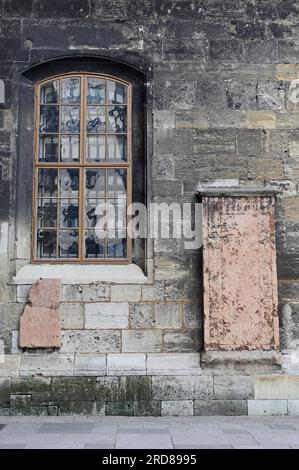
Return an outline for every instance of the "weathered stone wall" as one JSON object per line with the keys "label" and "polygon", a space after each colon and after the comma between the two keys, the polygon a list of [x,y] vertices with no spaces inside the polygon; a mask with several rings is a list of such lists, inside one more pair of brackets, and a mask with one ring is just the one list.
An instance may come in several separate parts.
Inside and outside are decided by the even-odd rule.
{"label": "weathered stone wall", "polygon": [[[11,410],[32,410],[35,393],[30,384],[15,388],[9,377],[17,375],[29,360],[28,375],[38,374],[38,368],[51,354],[36,355],[19,351],[17,345],[19,322],[30,286],[15,285],[12,279],[18,269],[30,261],[30,235],[27,228],[30,221],[30,199],[27,212],[17,213],[16,195],[20,187],[31,187],[31,179],[17,174],[24,143],[32,143],[33,122],[25,120],[20,109],[20,73],[30,65],[60,57],[84,55],[105,56],[124,61],[144,70],[146,78],[148,201],[165,202],[192,202],[199,183],[235,179],[241,184],[269,183],[282,190],[277,201],[277,248],[281,336],[281,350],[287,353],[285,363],[290,368],[298,368],[296,349],[299,342],[299,222],[298,186],[299,168],[299,55],[298,2],[294,0],[257,1],[173,0],[152,1],[146,0],[81,0],[44,2],[35,0],[1,0],[0,5],[0,76],[5,82],[5,104],[0,104],[0,336],[4,343],[6,354],[1,370],[3,395],[0,402],[8,404],[8,392],[14,404]],[[62,348],[56,357],[57,365],[64,363],[60,373],[54,368],[54,378],[45,380],[44,413],[56,412],[60,404],[51,398],[55,385],[73,370],[76,354],[94,354],[95,368],[100,368],[102,354],[125,353],[139,353],[144,358],[157,353],[195,353],[202,349],[202,267],[200,250],[187,251],[179,240],[156,239],[147,253],[153,283],[145,285],[122,285],[105,283],[64,286],[60,310],[63,318]],[[176,385],[170,383],[161,399],[176,407],[170,392]],[[211,398],[193,392],[178,399],[203,401]],[[122,403],[141,400],[127,395]],[[238,393],[232,392],[228,400],[238,400]],[[77,409],[68,405],[60,410],[71,412]],[[97,381],[92,377],[92,397]],[[155,394],[145,401],[160,400]],[[94,402],[94,398],[84,398],[81,402]],[[213,398],[218,400],[227,399],[219,394]],[[23,134],[22,147],[19,142],[20,130]],[[209,380],[218,380],[213,371]],[[82,374],[88,375],[83,363]]]}

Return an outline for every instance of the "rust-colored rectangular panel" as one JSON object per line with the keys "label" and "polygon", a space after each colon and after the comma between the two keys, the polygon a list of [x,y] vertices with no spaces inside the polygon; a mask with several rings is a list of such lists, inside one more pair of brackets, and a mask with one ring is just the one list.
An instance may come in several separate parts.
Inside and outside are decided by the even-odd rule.
{"label": "rust-colored rectangular panel", "polygon": [[238,196],[216,197],[203,197],[203,238],[204,260],[204,334],[206,351],[218,350],[276,350],[279,346],[277,305],[277,285],[275,235],[275,201],[274,196]]}

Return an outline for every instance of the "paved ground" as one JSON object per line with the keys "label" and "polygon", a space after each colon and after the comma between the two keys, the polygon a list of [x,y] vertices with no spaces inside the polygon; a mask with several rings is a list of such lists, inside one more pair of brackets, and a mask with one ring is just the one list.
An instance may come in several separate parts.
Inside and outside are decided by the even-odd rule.
{"label": "paved ground", "polygon": [[160,449],[232,448],[236,449],[243,448],[271,449],[276,448],[299,448],[299,417],[164,417],[160,418],[106,417],[30,417],[0,417],[0,448],[24,448],[29,449],[48,448],[53,449],[60,448],[101,449]]}

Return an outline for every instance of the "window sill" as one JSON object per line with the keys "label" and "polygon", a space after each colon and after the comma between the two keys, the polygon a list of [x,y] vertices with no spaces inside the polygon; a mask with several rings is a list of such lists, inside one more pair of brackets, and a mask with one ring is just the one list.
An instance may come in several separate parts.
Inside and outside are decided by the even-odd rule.
{"label": "window sill", "polygon": [[29,264],[22,267],[17,273],[13,280],[15,284],[33,284],[41,278],[60,278],[63,284],[86,284],[96,282],[107,282],[119,284],[144,284],[149,282],[149,280],[138,266],[134,264],[122,265],[79,265],[59,264]]}

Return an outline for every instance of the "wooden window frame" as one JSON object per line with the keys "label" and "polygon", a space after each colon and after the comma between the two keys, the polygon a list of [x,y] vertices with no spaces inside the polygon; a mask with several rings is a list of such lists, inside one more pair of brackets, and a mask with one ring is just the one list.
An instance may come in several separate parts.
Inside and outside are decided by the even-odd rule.
{"label": "wooden window frame", "polygon": [[[82,73],[69,72],[64,74],[55,75],[47,78],[36,83],[35,88],[34,137],[33,187],[32,194],[32,233],[31,262],[35,264],[96,264],[128,264],[132,262],[132,240],[127,234],[126,238],[127,242],[127,258],[84,258],[84,244],[85,240],[84,235],[84,212],[85,190],[85,169],[126,169],[127,173],[127,196],[126,194],[127,208],[132,202],[132,84],[124,80],[118,78],[112,75],[90,72]],[[79,204],[78,253],[78,258],[37,258],[37,214],[38,192],[38,169],[70,169],[79,169],[79,183],[78,200]],[[87,102],[86,97],[87,78],[95,78],[107,80],[111,80],[126,86],[127,94],[127,130],[126,134],[127,138],[127,161],[114,163],[106,162],[89,162],[86,158],[86,135],[87,135],[85,122]],[[79,147],[80,157],[79,162],[43,162],[39,161],[39,138],[40,134],[39,129],[40,123],[41,87],[55,80],[61,80],[72,77],[80,77],[80,129],[79,134],[80,140]],[[107,135],[120,135],[106,130],[102,135],[105,135],[105,143]],[[60,151],[60,142],[62,133],[60,127],[57,134],[59,141],[59,153]],[[106,111],[109,104],[106,91],[106,98],[105,103]],[[126,216],[126,222],[128,225],[128,216]],[[58,254],[58,245],[56,248],[56,254]],[[57,194],[57,200],[60,198]]]}

